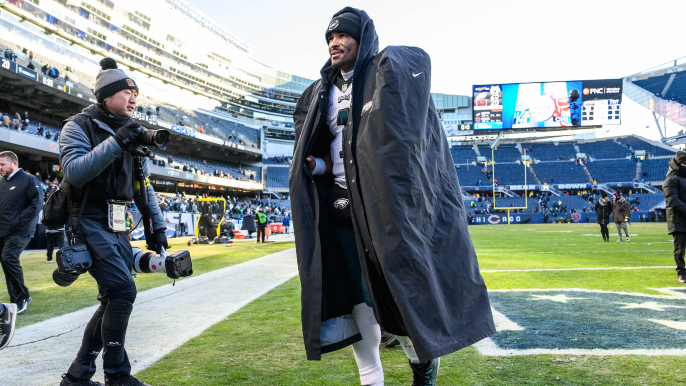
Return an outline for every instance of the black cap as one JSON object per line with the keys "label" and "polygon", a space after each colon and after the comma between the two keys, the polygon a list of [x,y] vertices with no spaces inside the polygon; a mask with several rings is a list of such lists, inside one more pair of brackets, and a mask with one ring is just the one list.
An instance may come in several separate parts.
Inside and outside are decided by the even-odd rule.
{"label": "black cap", "polygon": [[675,158],[677,164],[686,164],[686,152],[682,151],[677,151]]}
{"label": "black cap", "polygon": [[607,192],[603,191],[601,191],[601,196],[602,198],[606,198],[608,196]]}
{"label": "black cap", "polygon": [[359,43],[361,35],[361,20],[360,16],[352,12],[347,12],[334,17],[330,22],[325,33],[326,41],[328,45],[330,35],[334,32],[342,32],[354,38]]}

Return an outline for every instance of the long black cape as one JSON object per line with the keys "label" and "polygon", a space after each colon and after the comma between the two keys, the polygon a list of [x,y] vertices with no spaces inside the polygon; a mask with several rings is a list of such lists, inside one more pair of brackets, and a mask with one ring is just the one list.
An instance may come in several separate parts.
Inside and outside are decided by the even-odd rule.
{"label": "long black cape", "polygon": [[[365,12],[349,7],[336,13],[355,12],[361,16],[362,34],[353,82],[352,114],[344,133],[344,155],[353,221],[362,268],[377,320],[388,332],[410,337],[420,360],[425,361],[466,347],[494,333],[495,329],[485,284],[480,274],[476,255],[470,237],[458,180],[445,135],[430,94],[431,67],[428,55],[420,48],[397,46],[378,52],[378,41],[373,23]],[[329,227],[324,206],[328,189],[333,182],[331,176],[313,176],[304,161],[307,156],[329,151],[328,128],[325,123],[329,91],[336,72],[329,60],[321,71],[322,78],[311,85],[299,99],[294,115],[296,137],[294,156],[289,178],[298,263],[302,290],[302,324],[308,360],[320,360],[321,354],[346,346],[362,338],[348,316],[354,304],[346,294],[350,292],[335,234]]]}

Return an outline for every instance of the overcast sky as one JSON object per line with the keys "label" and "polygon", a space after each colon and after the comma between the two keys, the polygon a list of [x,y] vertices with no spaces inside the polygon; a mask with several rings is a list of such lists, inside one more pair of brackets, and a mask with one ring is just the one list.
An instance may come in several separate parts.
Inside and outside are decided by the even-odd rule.
{"label": "overcast sky", "polygon": [[255,58],[286,72],[314,79],[319,77],[319,70],[327,59],[327,50],[324,33],[332,15],[346,5],[364,9],[374,21],[382,48],[388,45],[408,45],[422,47],[432,58],[432,92],[468,95],[472,84],[614,78],[627,76],[686,54],[686,50],[681,42],[686,4],[683,0],[642,2],[632,1],[579,0],[575,1],[503,1],[499,0],[481,1],[380,1],[376,0],[341,2],[321,0],[256,1],[186,0],[227,29],[252,45]]}

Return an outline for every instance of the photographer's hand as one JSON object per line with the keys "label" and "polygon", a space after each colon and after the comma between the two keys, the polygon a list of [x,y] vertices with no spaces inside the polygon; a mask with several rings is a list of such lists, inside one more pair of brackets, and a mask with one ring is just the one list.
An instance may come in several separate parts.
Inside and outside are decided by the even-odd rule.
{"label": "photographer's hand", "polygon": [[114,137],[117,142],[124,151],[128,151],[131,149],[135,148],[138,143],[140,136],[140,125],[136,123],[131,123],[118,129]]}
{"label": "photographer's hand", "polygon": [[166,228],[161,228],[154,231],[154,239],[155,245],[148,245],[148,249],[154,249],[157,254],[160,254],[163,247],[166,251],[170,248],[167,241],[166,232]]}

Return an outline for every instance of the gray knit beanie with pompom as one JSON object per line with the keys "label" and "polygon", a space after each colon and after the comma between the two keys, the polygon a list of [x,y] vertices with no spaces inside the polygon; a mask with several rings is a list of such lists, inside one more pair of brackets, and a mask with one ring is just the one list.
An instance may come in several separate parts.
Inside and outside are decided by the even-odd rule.
{"label": "gray knit beanie with pompom", "polygon": [[109,57],[107,57],[102,59],[99,63],[101,67],[96,77],[94,93],[99,103],[103,103],[104,99],[115,94],[120,91],[128,89],[139,91],[138,87],[135,81],[126,74],[123,70],[119,69],[115,60]]}

